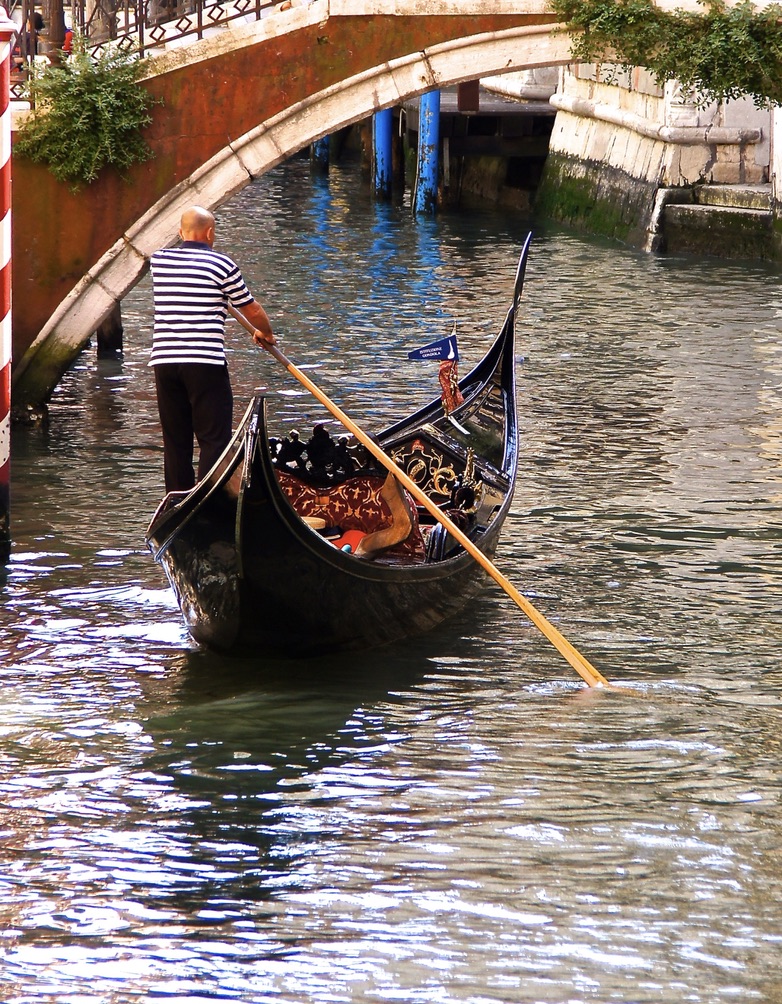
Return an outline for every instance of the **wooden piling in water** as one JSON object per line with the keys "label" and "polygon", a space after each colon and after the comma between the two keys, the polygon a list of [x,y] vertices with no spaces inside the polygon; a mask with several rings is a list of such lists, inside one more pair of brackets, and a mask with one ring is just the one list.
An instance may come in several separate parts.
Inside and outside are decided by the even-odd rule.
{"label": "wooden piling in water", "polygon": [[10,90],[11,45],[17,26],[11,21],[5,8],[0,6],[0,560],[7,561],[10,551],[10,510],[11,368],[12,346],[11,278],[12,262],[11,201],[11,113]]}

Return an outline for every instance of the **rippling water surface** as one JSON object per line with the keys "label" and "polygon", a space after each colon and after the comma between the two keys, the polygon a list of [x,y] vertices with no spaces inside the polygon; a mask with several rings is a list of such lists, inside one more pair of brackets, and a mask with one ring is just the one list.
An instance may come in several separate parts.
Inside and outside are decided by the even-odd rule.
{"label": "rippling water surface", "polygon": [[[520,403],[523,446],[517,495],[497,558],[504,571],[592,662],[631,693],[588,692],[556,652],[491,583],[465,618],[416,643],[364,655],[296,663],[229,660],[201,652],[189,641],[164,578],[143,547],[143,531],[161,492],[162,462],[147,355],[151,326],[150,284],[144,280],[123,304],[127,352],[122,363],[97,362],[87,350],[54,395],[49,429],[15,429],[13,448],[13,551],[0,610],[0,999],[8,1004],[122,1004],[139,1001],[208,1002],[654,1002],[780,1001],[782,997],[781,655],[780,596],[782,393],[779,274],[761,265],[653,257],[542,227],[533,241],[521,321]],[[367,429],[378,429],[436,393],[436,367],[407,362],[407,351],[458,328],[464,370],[481,356],[507,307],[526,220],[488,210],[413,222],[406,207],[373,207],[352,166],[334,166],[329,182],[311,181],[306,162],[295,162],[252,186],[220,211],[218,243],[236,257],[273,318],[287,353]],[[238,408],[255,386],[266,385],[280,427],[307,429],[323,412],[236,328],[231,363]]]}

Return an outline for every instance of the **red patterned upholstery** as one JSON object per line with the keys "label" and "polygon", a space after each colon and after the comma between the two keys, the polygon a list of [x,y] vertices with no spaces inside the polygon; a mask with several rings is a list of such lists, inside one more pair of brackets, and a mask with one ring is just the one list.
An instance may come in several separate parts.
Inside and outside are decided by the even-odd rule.
{"label": "red patterned upholstery", "polygon": [[[300,516],[322,518],[328,526],[338,526],[345,530],[359,530],[368,535],[392,525],[391,511],[380,494],[384,484],[383,477],[360,476],[352,478],[338,485],[327,487],[317,487],[304,483],[294,476],[283,471],[276,470],[278,482],[294,509]],[[423,559],[425,551],[414,502],[410,499],[413,516],[413,528],[406,540],[388,549],[382,557],[394,556]]]}

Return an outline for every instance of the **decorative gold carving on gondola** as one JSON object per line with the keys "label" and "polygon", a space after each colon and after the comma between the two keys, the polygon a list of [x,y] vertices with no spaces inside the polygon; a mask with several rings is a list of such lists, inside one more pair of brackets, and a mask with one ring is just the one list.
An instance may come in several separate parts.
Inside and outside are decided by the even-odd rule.
{"label": "decorative gold carving on gondola", "polygon": [[456,473],[453,467],[449,465],[444,465],[431,470],[432,485],[437,493],[444,496],[446,495],[450,496],[451,489],[456,480]]}
{"label": "decorative gold carving on gondola", "polygon": [[426,463],[420,459],[414,459],[409,465],[406,472],[411,479],[417,484],[424,482],[427,475],[428,469]]}
{"label": "decorative gold carving on gondola", "polygon": [[437,502],[450,502],[453,487],[459,478],[452,463],[430,445],[419,438],[392,453],[393,459],[418,486]]}

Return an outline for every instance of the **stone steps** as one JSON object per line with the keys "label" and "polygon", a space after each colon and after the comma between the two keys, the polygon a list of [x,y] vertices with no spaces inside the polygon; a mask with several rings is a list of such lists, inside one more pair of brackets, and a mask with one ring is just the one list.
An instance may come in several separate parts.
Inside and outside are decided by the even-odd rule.
{"label": "stone steps", "polygon": [[771,212],[771,184],[743,185],[727,185],[704,184],[695,187],[693,193],[696,203],[705,206],[722,207]]}
{"label": "stone steps", "polygon": [[692,190],[692,202],[670,203],[665,206],[663,224],[664,250],[668,253],[714,254],[717,247],[721,258],[775,258],[771,185],[699,185]]}

